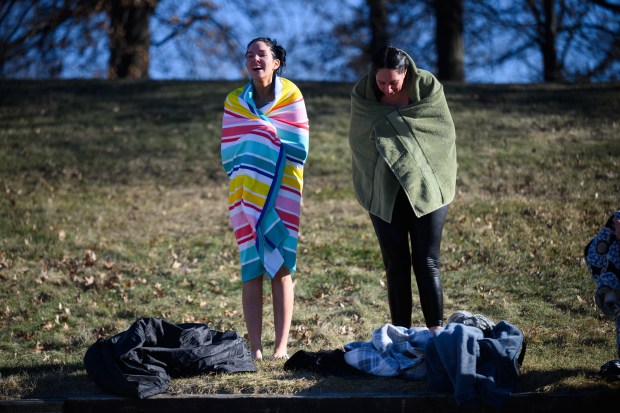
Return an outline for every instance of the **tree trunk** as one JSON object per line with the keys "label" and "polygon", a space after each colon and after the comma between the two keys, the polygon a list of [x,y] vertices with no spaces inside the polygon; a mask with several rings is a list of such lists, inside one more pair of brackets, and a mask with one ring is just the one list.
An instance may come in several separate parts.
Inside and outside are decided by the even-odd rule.
{"label": "tree trunk", "polygon": [[150,19],[157,5],[158,0],[113,0],[108,3],[108,13],[110,21],[109,38],[110,58],[108,72],[108,78],[113,79],[146,79],[149,75],[150,46],[151,38],[149,26]]}
{"label": "tree trunk", "polygon": [[388,45],[387,22],[387,13],[385,0],[368,0],[368,4],[370,9],[370,13],[369,15],[370,19],[371,37],[370,44],[368,47],[369,61],[371,61],[372,57],[382,48]]}
{"label": "tree trunk", "polygon": [[463,38],[463,12],[464,14],[463,0],[434,0],[434,5],[436,16],[436,43],[438,63],[438,68],[437,77],[441,80],[460,81],[464,81],[464,61]]}
{"label": "tree trunk", "polygon": [[544,82],[554,82],[558,81],[560,76],[559,73],[557,61],[556,46],[556,39],[557,31],[556,25],[555,4],[555,0],[544,0],[544,39],[542,43],[542,50],[544,66]]}

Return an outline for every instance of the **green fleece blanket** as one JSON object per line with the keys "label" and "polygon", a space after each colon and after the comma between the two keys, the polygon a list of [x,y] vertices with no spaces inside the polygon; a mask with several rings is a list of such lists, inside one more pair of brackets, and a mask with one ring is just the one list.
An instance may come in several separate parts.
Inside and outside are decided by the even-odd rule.
{"label": "green fleece blanket", "polygon": [[423,216],[451,202],[454,198],[457,168],[454,124],[445,97],[442,84],[428,71],[417,69],[413,60],[409,56],[413,78],[408,90],[411,104],[401,109],[378,102],[375,91],[375,75],[373,71],[359,80],[351,92],[351,119],[349,133],[349,141],[352,152],[353,181],[357,198],[361,205],[370,212],[389,222],[395,199],[400,185],[405,189],[416,215]]}

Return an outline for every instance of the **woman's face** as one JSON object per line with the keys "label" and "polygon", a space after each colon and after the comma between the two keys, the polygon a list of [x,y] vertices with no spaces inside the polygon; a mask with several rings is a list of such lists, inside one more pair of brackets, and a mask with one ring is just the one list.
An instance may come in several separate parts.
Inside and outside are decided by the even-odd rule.
{"label": "woman's face", "polygon": [[257,41],[250,45],[246,53],[246,68],[253,79],[259,80],[262,79],[272,79],[274,71],[280,66],[280,59],[274,59],[272,52],[268,45],[262,41]]}
{"label": "woman's face", "polygon": [[398,73],[397,69],[393,69],[381,68],[383,69],[378,69],[375,76],[377,85],[382,93],[387,96],[393,96],[398,94],[402,90],[404,81],[407,72],[405,69],[402,73]]}

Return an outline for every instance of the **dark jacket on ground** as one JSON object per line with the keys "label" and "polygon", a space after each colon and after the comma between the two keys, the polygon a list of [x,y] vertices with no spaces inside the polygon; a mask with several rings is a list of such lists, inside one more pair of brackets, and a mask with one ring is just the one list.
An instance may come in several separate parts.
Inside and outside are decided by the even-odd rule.
{"label": "dark jacket on ground", "polygon": [[167,391],[171,378],[208,373],[256,372],[256,368],[243,338],[233,331],[220,332],[212,330],[205,324],[189,323],[176,325],[157,318],[140,318],[129,329],[108,339],[100,339],[88,348],[84,358],[85,367],[89,376],[103,389],[120,395],[142,399]]}

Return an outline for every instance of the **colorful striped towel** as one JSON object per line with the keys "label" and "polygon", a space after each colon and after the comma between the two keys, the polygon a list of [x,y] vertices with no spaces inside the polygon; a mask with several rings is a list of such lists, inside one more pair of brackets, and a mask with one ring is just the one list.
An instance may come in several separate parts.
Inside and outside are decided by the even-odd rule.
{"label": "colorful striped towel", "polygon": [[240,255],[242,280],[247,281],[267,273],[272,279],[283,265],[293,272],[296,268],[296,255],[303,181],[303,167],[308,154],[309,136],[309,124],[303,97],[297,86],[287,79],[275,77],[275,100],[260,108],[256,107],[252,98],[253,89],[251,81],[243,87],[236,89],[227,96],[223,116],[221,148],[222,163],[230,179],[229,196],[229,212]]}

